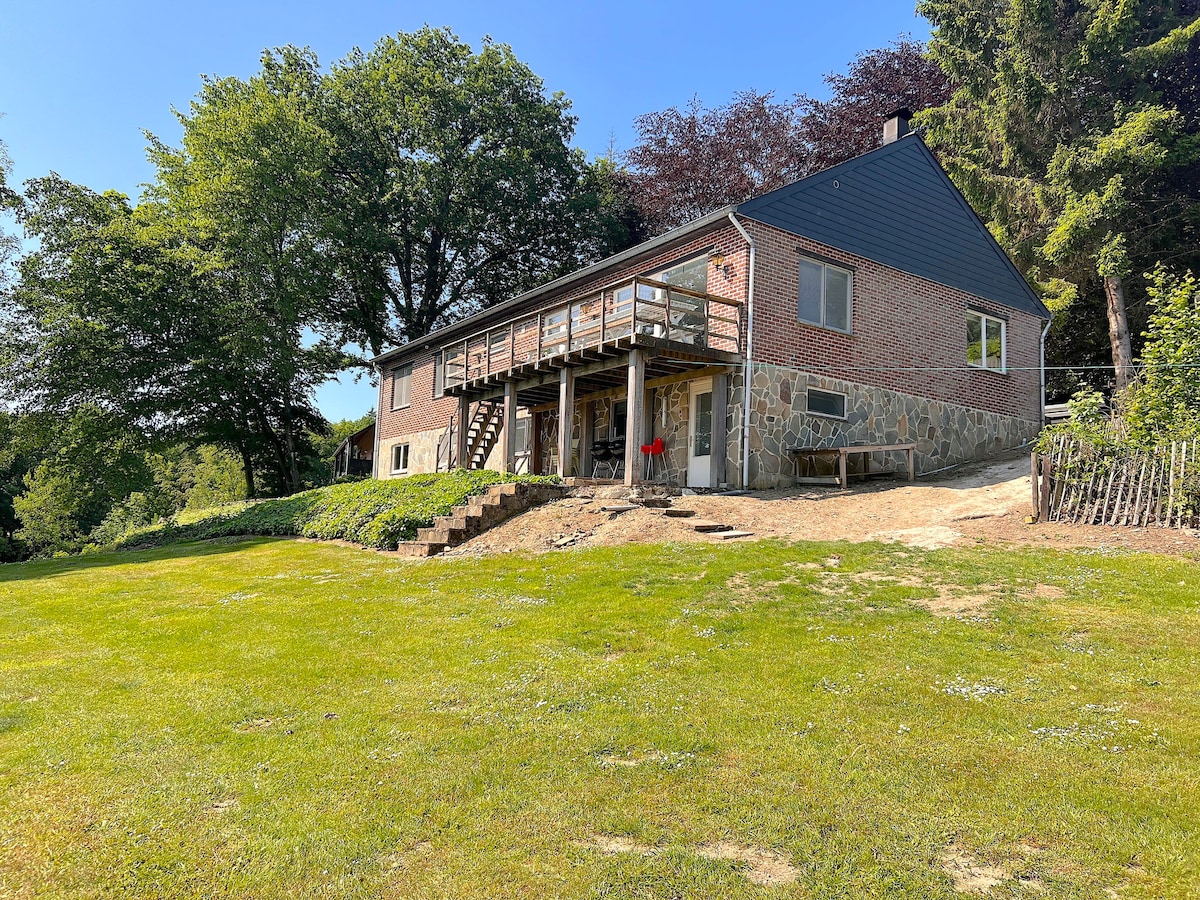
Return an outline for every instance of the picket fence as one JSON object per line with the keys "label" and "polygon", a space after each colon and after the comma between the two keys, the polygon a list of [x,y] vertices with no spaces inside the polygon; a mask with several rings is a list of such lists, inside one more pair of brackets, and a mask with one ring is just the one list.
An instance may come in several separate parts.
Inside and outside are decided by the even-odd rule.
{"label": "picket fence", "polygon": [[1196,441],[1176,441],[1150,451],[1132,452],[1111,447],[1099,447],[1060,433],[1046,452],[1033,452],[1031,461],[1033,514],[1038,520],[1116,526],[1196,527],[1200,508],[1200,447]]}

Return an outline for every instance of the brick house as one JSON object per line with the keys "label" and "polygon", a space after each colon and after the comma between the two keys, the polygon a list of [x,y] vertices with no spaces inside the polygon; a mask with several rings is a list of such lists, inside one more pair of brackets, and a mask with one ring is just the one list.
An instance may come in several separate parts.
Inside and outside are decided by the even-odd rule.
{"label": "brick house", "polygon": [[[629,485],[647,477],[693,487],[774,487],[794,483],[802,450],[860,445],[913,444],[917,471],[928,472],[1019,445],[1037,433],[1042,419],[1042,350],[1049,314],[901,114],[887,122],[883,147],[737,206],[730,206],[379,356],[380,390],[373,473],[380,478],[466,466],[564,475],[620,477]],[[643,447],[659,445],[649,471]]]}

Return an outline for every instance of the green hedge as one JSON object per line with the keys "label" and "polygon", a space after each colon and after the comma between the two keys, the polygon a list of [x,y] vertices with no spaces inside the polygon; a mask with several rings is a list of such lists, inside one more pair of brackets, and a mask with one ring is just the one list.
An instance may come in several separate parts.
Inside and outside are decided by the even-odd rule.
{"label": "green hedge", "polygon": [[447,473],[417,475],[391,480],[371,480],[332,485],[277,499],[234,504],[205,511],[180,514],[167,523],[131,531],[104,549],[128,549],[153,547],[176,542],[239,535],[296,535],[326,540],[344,540],[380,549],[394,549],[400,541],[415,539],[418,527],[428,527],[436,516],[448,514],[455,506],[499,483],[557,483],[557,477],[512,476],[486,470],[459,470]]}

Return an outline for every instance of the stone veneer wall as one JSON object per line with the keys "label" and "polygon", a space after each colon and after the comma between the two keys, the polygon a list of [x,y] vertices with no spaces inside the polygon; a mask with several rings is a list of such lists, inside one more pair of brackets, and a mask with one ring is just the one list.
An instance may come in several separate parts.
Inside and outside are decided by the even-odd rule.
{"label": "stone veneer wall", "polygon": [[[927,472],[980,458],[1021,445],[1039,433],[1039,423],[959,405],[909,395],[890,390],[807,373],[784,367],[757,365],[752,368],[749,486],[758,489],[790,485],[793,480],[793,462],[785,451],[792,446],[832,447],[868,443],[916,443],[916,472]],[[740,446],[743,382],[740,370],[731,380],[729,447],[730,481],[740,482]],[[807,392],[809,387],[847,394],[845,420],[807,414]],[[899,466],[903,459],[898,455],[893,465]]]}
{"label": "stone veneer wall", "polygon": [[[399,437],[381,440],[377,477],[384,479],[399,477],[406,474],[416,474],[436,471],[438,443],[444,429],[436,429],[417,432]],[[396,444],[409,443],[409,467],[406,473],[391,473],[392,458],[392,449]]]}

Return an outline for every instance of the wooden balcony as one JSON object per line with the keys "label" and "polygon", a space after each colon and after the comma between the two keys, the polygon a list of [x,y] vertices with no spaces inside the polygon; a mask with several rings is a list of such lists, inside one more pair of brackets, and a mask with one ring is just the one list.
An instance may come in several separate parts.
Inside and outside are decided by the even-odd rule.
{"label": "wooden balcony", "polygon": [[678,359],[683,365],[740,362],[743,326],[741,304],[731,300],[645,278],[633,278],[598,291],[593,295],[534,312],[472,335],[462,341],[443,347],[442,384],[446,395],[468,396],[485,394],[507,383],[535,377],[540,373],[619,357],[634,347],[646,348],[661,357]]}

